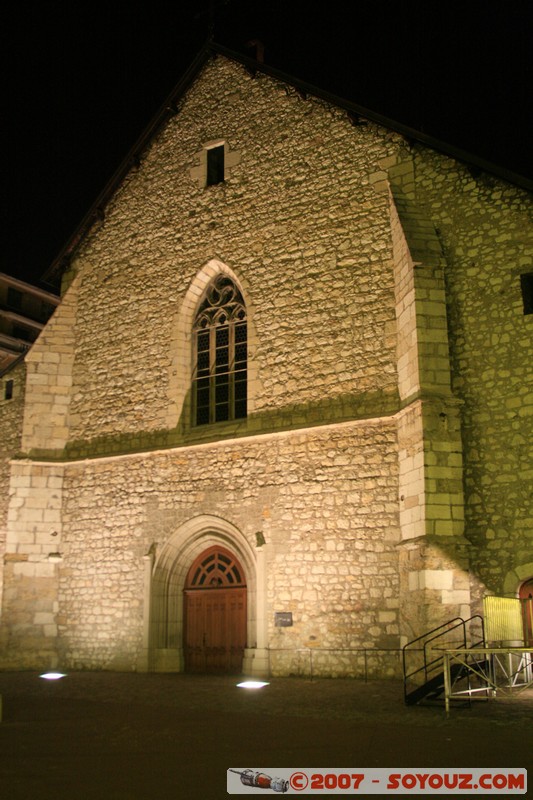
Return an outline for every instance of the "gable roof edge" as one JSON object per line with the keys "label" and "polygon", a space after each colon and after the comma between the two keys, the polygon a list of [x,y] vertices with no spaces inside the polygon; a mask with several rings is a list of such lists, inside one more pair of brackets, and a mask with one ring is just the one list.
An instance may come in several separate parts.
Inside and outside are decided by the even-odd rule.
{"label": "gable roof edge", "polygon": [[212,51],[239,62],[253,72],[260,72],[293,86],[299,92],[317,97],[356,116],[366,119],[376,124],[400,134],[409,140],[414,141],[454,159],[476,167],[501,179],[529,191],[533,191],[533,180],[505,168],[494,164],[469,152],[371,110],[365,107],[296,78],[282,71],[262,63],[257,62],[252,58],[234,52],[222,45],[212,43],[211,47]]}
{"label": "gable roof edge", "polygon": [[214,55],[220,55],[240,64],[254,74],[259,72],[293,87],[300,93],[318,98],[355,116],[368,120],[446,156],[476,168],[527,191],[533,191],[533,181],[512,171],[489,162],[475,155],[357,104],[292,76],[276,68],[257,61],[253,58],[236,52],[209,39],[203,46],[184,74],[111,177],[71,236],[42,277],[42,282],[54,284],[68,264],[73,253],[97,220],[102,218],[103,210],[141,154],[168,118],[176,112],[176,101],[183,96],[207,61]]}
{"label": "gable roof edge", "polygon": [[115,193],[133,166],[137,163],[140,156],[169,117],[176,113],[176,101],[185,94],[199,72],[212,55],[212,51],[209,41],[201,49],[184,74],[121,162],[63,247],[43,275],[41,280],[46,283],[54,285],[67,267],[75,250],[91,229],[96,221],[103,218],[103,212],[107,203]]}

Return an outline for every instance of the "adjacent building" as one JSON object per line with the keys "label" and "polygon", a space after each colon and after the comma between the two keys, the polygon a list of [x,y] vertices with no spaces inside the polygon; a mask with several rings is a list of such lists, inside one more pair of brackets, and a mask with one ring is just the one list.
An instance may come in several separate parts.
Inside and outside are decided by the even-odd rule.
{"label": "adjacent building", "polygon": [[4,373],[12,364],[27,352],[53,313],[59,302],[59,297],[53,293],[0,272],[0,374]]}

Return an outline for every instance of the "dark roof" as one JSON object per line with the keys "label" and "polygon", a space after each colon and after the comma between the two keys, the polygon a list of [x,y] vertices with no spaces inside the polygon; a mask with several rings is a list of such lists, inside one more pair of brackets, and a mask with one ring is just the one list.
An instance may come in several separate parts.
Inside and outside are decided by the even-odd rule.
{"label": "dark roof", "polygon": [[482,171],[493,175],[504,181],[528,190],[533,190],[533,181],[504,168],[490,163],[477,156],[396,121],[392,120],[369,109],[317,87],[245,55],[236,52],[222,45],[210,41],[205,44],[164,103],[99,195],[73,234],[43,276],[42,281],[56,285],[67,266],[76,248],[98,219],[103,219],[106,205],[132,167],[138,166],[142,153],[156,134],[168,119],[178,112],[178,102],[191,85],[206,62],[214,56],[220,55],[240,63],[253,74],[262,73],[291,86],[304,96],[314,96],[343,109],[356,120],[367,120],[403,135],[407,140],[421,144]]}

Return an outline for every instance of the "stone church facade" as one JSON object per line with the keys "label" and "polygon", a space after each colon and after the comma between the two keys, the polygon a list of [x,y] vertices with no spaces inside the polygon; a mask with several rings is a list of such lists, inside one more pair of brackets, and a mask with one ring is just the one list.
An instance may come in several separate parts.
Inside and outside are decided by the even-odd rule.
{"label": "stone church facade", "polygon": [[2,475],[0,520],[5,532],[0,640],[2,668],[233,671],[254,675],[307,674],[311,658],[315,675],[362,675],[364,662],[376,676],[397,675],[401,644],[448,619],[479,613],[484,594],[515,594],[533,574],[533,314],[526,312],[531,267],[530,202],[526,191],[378,123],[357,118],[345,108],[261,68],[250,71],[242,59],[207,55],[106,204],[105,213],[80,235],[64,278],[62,303],[29,353],[14,398],[0,401],[2,441],[8,442]]}

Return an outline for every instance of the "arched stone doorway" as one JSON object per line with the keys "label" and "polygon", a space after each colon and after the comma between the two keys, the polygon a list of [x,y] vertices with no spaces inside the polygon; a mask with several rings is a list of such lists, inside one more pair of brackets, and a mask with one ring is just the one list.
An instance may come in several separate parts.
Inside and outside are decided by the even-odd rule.
{"label": "arched stone doorway", "polygon": [[254,547],[238,528],[228,521],[212,515],[199,515],[182,524],[156,553],[153,547],[145,558],[144,644],[146,669],[155,671],[182,672],[186,667],[184,645],[186,641],[185,628],[186,617],[185,608],[186,591],[193,590],[188,581],[194,581],[194,565],[200,565],[204,556],[212,549],[229,553],[240,567],[244,576],[246,597],[244,615],[246,622],[245,648],[242,669],[247,675],[262,677],[268,675],[269,665],[267,643],[266,591],[266,546]]}
{"label": "arched stone doorway", "polygon": [[246,606],[246,580],[243,568],[235,556],[227,549],[217,545],[207,549],[194,561],[187,575],[184,592],[184,654],[186,671],[197,673],[224,673],[233,674],[241,672],[246,644]]}

